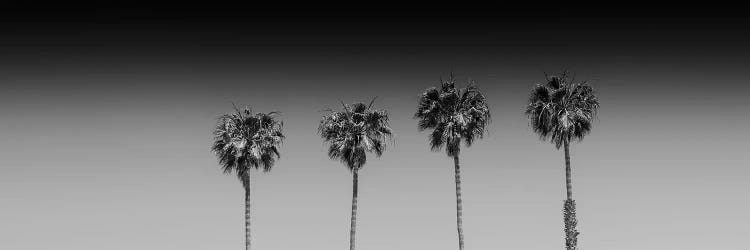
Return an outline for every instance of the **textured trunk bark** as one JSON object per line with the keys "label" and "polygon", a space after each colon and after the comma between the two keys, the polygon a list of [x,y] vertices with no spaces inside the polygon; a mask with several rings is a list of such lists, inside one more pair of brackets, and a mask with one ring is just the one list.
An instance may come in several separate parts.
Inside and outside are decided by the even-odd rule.
{"label": "textured trunk bark", "polygon": [[463,250],[464,246],[464,239],[462,227],[462,207],[461,186],[460,169],[459,160],[459,156],[454,156],[455,173],[456,195],[457,217],[457,228],[459,244],[459,250]]}
{"label": "textured trunk bark", "polygon": [[245,211],[245,234],[246,240],[245,244],[246,246],[246,250],[250,250],[251,248],[251,217],[250,213],[251,209],[250,196],[250,177],[249,173],[245,175]]}
{"label": "textured trunk bark", "polygon": [[563,212],[564,216],[564,224],[565,238],[566,250],[577,250],[577,242],[579,233],[577,230],[577,221],[576,214],[575,201],[571,200],[565,200]]}
{"label": "textured trunk bark", "polygon": [[579,233],[577,229],[576,207],[575,202],[572,198],[572,189],[571,172],[570,163],[569,146],[569,142],[564,142],[565,160],[566,184],[566,194],[567,198],[564,203],[564,207],[563,211],[564,217],[564,226],[566,245],[566,250],[577,250],[577,242]]}
{"label": "textured trunk bark", "polygon": [[357,206],[358,184],[358,170],[354,168],[353,173],[353,191],[352,202],[351,213],[350,236],[350,250],[355,250],[355,242],[356,224]]}
{"label": "textured trunk bark", "polygon": [[571,172],[570,163],[569,146],[569,142],[565,142],[564,144],[565,160],[565,164],[566,184],[566,190],[567,198],[568,200],[572,200],[572,189]]}

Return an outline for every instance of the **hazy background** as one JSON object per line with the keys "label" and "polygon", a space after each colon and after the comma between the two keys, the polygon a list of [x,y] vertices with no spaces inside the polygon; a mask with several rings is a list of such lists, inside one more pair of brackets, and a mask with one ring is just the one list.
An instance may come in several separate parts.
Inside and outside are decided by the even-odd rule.
{"label": "hazy background", "polygon": [[562,203],[565,197],[563,152],[533,135],[522,112],[530,89],[547,73],[568,69],[580,79],[590,79],[603,105],[593,131],[582,143],[572,146],[573,192],[578,205],[580,249],[746,249],[750,222],[750,167],[747,162],[750,116],[748,95],[749,39],[744,20],[641,17],[637,20],[580,15],[555,9],[503,10],[494,14],[458,15],[435,12],[384,17],[364,14],[277,16],[257,9],[169,11],[172,7],[134,8],[79,8],[61,15],[52,9],[40,14],[25,6],[22,15],[12,8],[3,10],[0,34],[0,249],[181,249],[242,249],[244,238],[243,189],[235,177],[223,175],[209,148],[217,116],[232,111],[232,102],[253,107],[259,112],[281,111],[287,137],[281,149],[282,158],[270,173],[252,172],[254,249],[347,249],[351,195],[351,175],[341,163],[329,160],[316,128],[325,108],[339,108],[339,102],[367,101],[378,95],[376,106],[389,110],[396,139],[381,158],[371,157],[360,176],[357,249],[457,249],[453,163],[443,152],[431,152],[413,117],[418,95],[453,70],[460,80],[475,79],[491,104],[493,120],[486,139],[461,152],[466,249],[563,249]]}

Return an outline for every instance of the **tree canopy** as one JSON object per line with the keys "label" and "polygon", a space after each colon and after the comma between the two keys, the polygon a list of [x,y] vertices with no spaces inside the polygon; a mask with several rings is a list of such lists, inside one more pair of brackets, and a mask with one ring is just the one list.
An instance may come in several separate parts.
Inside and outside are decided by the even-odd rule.
{"label": "tree canopy", "polygon": [[558,149],[564,144],[574,140],[580,141],[591,131],[592,123],[599,107],[599,102],[592,87],[586,82],[577,82],[564,71],[560,76],[546,76],[546,82],[536,85],[531,94],[525,113],[528,117],[533,131],[539,135],[541,140],[548,140],[555,145]]}
{"label": "tree canopy", "polygon": [[339,111],[331,111],[326,115],[322,119],[319,126],[319,132],[324,141],[329,144],[328,155],[331,159],[339,160],[347,167],[351,170],[359,170],[367,161],[366,152],[374,152],[377,156],[381,156],[386,148],[386,139],[392,138],[393,132],[389,125],[389,120],[387,112],[383,110],[374,109],[372,106],[374,100],[368,104],[362,103],[356,103],[347,105],[342,103],[343,110]]}
{"label": "tree canopy", "polygon": [[456,88],[456,81],[452,74],[448,80],[441,80],[441,86],[428,88],[421,96],[419,100],[415,117],[418,121],[418,130],[423,131],[429,129],[434,129],[428,138],[432,150],[438,151],[445,147],[448,156],[457,156],[460,152],[460,143],[463,141],[467,147],[472,145],[475,140],[483,138],[490,120],[490,110],[485,97],[473,81],[468,81],[466,88]]}
{"label": "tree canopy", "polygon": [[253,113],[250,108],[239,109],[235,108],[235,113],[222,115],[218,120],[219,121],[214,131],[214,141],[211,149],[216,155],[225,173],[230,173],[235,172],[240,179],[244,184],[245,179],[243,178],[251,168],[262,169],[269,172],[280,156],[278,147],[282,142],[285,137],[282,132],[283,123],[277,119],[278,112],[262,113]]}

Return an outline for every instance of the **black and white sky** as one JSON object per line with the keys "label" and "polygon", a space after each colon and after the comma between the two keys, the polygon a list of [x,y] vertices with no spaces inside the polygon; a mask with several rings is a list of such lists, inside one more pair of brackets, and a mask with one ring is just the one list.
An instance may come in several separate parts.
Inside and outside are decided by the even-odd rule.
{"label": "black and white sky", "polygon": [[357,13],[279,14],[258,9],[230,8],[175,10],[168,6],[75,6],[64,11],[28,5],[3,9],[0,29],[0,249],[238,249],[244,242],[243,191],[235,177],[223,175],[209,148],[217,116],[232,111],[232,102],[262,112],[281,111],[287,138],[281,149],[282,158],[270,173],[253,173],[253,245],[258,249],[342,249],[347,247],[352,176],[341,163],[327,159],[326,147],[315,131],[325,108],[337,108],[340,102],[368,101],[377,95],[376,106],[389,110],[396,139],[381,158],[371,158],[360,175],[358,229],[358,249],[454,249],[456,244],[453,163],[444,153],[429,151],[426,134],[418,132],[413,117],[418,95],[453,71],[460,81],[475,80],[486,94],[494,117],[487,138],[462,152],[466,249],[563,249],[561,209],[565,193],[563,152],[540,140],[528,127],[523,111],[530,89],[548,74],[566,70],[596,87],[602,105],[592,133],[572,148],[573,190],[579,208],[580,249],[742,249],[747,246],[750,170],[747,160],[750,117],[748,74],[750,52],[747,20],[683,14],[673,17],[655,12],[613,15],[547,7],[475,12],[459,9],[390,15]]}

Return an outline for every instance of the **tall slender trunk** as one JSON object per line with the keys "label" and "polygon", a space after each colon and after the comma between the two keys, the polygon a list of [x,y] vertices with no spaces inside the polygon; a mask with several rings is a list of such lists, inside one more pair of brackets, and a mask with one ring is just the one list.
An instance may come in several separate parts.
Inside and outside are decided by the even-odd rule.
{"label": "tall slender trunk", "polygon": [[356,225],[357,205],[358,183],[358,169],[355,168],[353,171],[353,190],[352,201],[351,214],[350,237],[350,250],[355,250],[355,241]]}
{"label": "tall slender trunk", "polygon": [[246,246],[246,250],[251,250],[251,217],[250,213],[251,209],[250,190],[250,176],[248,172],[244,177],[245,179],[244,183],[245,193],[245,236],[246,240],[245,244]]}
{"label": "tall slender trunk", "polygon": [[464,240],[462,226],[462,208],[461,187],[460,168],[459,161],[459,157],[454,155],[455,174],[456,194],[457,218],[457,228],[459,244],[459,250],[463,250],[464,246]]}
{"label": "tall slender trunk", "polygon": [[566,192],[567,198],[564,203],[563,213],[564,217],[564,226],[565,236],[566,250],[577,250],[577,242],[579,233],[577,230],[577,223],[575,202],[572,198],[572,189],[571,172],[570,163],[569,146],[569,142],[566,141],[564,144],[565,156],[566,188]]}
{"label": "tall slender trunk", "polygon": [[569,146],[569,142],[565,142],[564,144],[565,160],[565,164],[566,184],[566,192],[567,198],[568,200],[572,200],[572,187],[571,172],[570,163]]}

